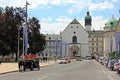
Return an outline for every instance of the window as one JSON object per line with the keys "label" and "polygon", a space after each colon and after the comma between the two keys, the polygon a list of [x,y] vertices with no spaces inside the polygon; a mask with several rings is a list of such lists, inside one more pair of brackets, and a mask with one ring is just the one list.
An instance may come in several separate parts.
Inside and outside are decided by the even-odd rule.
{"label": "window", "polygon": [[72,41],[74,43],[78,42],[77,41],[77,37],[75,36],[73,36]]}
{"label": "window", "polygon": [[98,41],[98,38],[96,38],[96,41]]}
{"label": "window", "polygon": [[73,28],[73,26],[70,27]]}
{"label": "window", "polygon": [[95,50],[98,51],[98,48]]}
{"label": "window", "polygon": [[96,43],[96,46],[98,46],[98,43]]}
{"label": "window", "polygon": [[76,33],[75,31],[74,34]]}
{"label": "window", "polygon": [[94,48],[92,48],[92,53],[94,50]]}
{"label": "window", "polygon": [[92,43],[92,46],[94,46],[94,43]]}

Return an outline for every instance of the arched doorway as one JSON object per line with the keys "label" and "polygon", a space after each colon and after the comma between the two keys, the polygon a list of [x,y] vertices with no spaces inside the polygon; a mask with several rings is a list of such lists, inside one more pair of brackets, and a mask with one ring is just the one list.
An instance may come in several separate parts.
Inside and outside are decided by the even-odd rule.
{"label": "arched doorway", "polygon": [[71,57],[74,57],[78,55],[80,51],[80,50],[79,46],[75,45],[73,45],[70,47],[70,51],[71,55],[70,53]]}
{"label": "arched doorway", "polygon": [[98,57],[100,55],[97,53],[91,53],[91,57],[92,56]]}

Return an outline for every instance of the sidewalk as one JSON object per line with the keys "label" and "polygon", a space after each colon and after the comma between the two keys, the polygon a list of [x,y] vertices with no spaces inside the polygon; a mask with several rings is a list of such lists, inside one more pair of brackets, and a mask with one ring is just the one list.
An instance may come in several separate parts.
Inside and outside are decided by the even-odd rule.
{"label": "sidewalk", "polygon": [[[18,64],[16,63],[4,63],[0,64],[0,74],[3,74],[8,73],[18,71]],[[47,62],[42,62],[40,63],[40,67],[43,67],[57,63],[54,61],[49,61]]]}

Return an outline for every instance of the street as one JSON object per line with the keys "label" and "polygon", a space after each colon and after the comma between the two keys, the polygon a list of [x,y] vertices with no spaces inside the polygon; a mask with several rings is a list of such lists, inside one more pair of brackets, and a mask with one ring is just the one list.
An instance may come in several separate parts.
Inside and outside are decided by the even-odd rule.
{"label": "street", "polygon": [[41,68],[41,70],[40,71],[34,70],[36,71],[29,71],[29,70],[25,72],[16,72],[0,75],[0,80],[120,80],[120,77],[114,72],[110,71],[106,68],[104,67],[106,66],[101,65],[97,62],[93,60],[81,60],[83,61],[78,61],[72,62],[68,64],[60,64],[56,63],[56,64]]}

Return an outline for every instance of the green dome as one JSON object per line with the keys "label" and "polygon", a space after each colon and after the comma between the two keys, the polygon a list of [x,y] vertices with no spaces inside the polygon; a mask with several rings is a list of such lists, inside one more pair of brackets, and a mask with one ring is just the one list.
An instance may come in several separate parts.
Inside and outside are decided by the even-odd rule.
{"label": "green dome", "polygon": [[117,20],[113,18],[109,20],[108,20],[106,24],[105,22],[105,26],[108,27],[116,27],[118,24],[118,20]]}
{"label": "green dome", "polygon": [[91,17],[89,11],[87,11],[87,15],[85,16],[85,20],[91,20]]}

